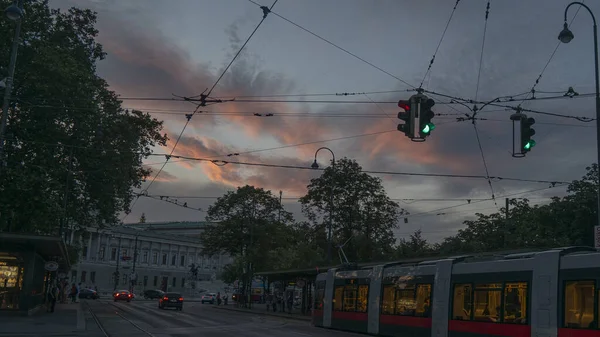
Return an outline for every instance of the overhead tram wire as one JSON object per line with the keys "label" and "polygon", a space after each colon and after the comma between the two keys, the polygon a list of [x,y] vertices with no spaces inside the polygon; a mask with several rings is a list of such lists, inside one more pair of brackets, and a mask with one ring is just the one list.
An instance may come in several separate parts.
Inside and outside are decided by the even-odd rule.
{"label": "overhead tram wire", "polygon": [[453,8],[451,13],[444,30],[433,55],[430,61],[427,69],[419,86],[419,88],[422,88],[424,82],[431,70],[433,64],[434,64],[436,56],[442,43],[446,33],[452,20],[454,14],[460,1],[461,0],[456,0],[456,2]]}
{"label": "overhead tram wire", "polygon": [[[168,163],[191,119],[199,110],[201,106],[206,106],[206,101],[210,96],[215,88],[243,50],[265,20],[272,9],[279,0],[275,0],[270,8],[265,6],[260,6],[263,12],[263,17],[246,40],[220,75],[206,94],[203,93],[195,97],[201,96],[200,104],[197,104],[195,109],[192,114],[186,116],[186,121],[173,147],[170,152],[170,154],[165,156],[166,158],[165,162],[154,176],[150,183],[143,191],[143,192],[147,193],[149,189]],[[130,209],[132,209],[139,199],[139,197],[137,197]],[[120,221],[123,222],[131,212],[127,212],[125,217]],[[190,99],[184,98],[186,100]]]}
{"label": "overhead tram wire", "polygon": [[[304,31],[325,42],[334,47],[372,67],[389,76],[414,89],[415,87],[406,81],[395,75],[370,62],[363,58],[357,55],[321,36],[298,24],[275,12],[270,11],[272,14],[291,24]],[[259,7],[262,6],[256,2],[252,0],[247,0]]]}
{"label": "overhead tram wire", "polygon": [[[542,70],[539,75],[536,79],[526,98],[529,98],[529,94],[531,94],[533,98],[529,99],[523,99],[518,105],[518,107],[521,107],[524,102],[528,100],[536,100],[535,96],[536,90],[535,90],[541,79],[556,53],[562,43],[559,41],[554,49],[551,54],[549,58],[542,69]],[[578,14],[581,8],[579,5],[576,11],[569,24],[569,28],[571,26]],[[581,0],[582,3],[585,3],[585,0]]]}
{"label": "overhead tram wire", "polygon": [[[487,177],[487,181],[491,192],[491,198],[493,199],[495,207],[498,207],[495,194],[494,188],[490,177],[489,170],[480,137],[476,122],[476,115],[478,111],[474,106],[472,118],[472,123],[476,137],[477,142],[482,161],[485,171]],[[484,55],[486,37],[490,6],[490,0],[488,0],[486,8],[485,16],[485,20],[483,33],[482,44],[480,55],[480,61],[478,70],[475,96],[475,100],[477,100],[479,91],[483,59],[483,53]]]}

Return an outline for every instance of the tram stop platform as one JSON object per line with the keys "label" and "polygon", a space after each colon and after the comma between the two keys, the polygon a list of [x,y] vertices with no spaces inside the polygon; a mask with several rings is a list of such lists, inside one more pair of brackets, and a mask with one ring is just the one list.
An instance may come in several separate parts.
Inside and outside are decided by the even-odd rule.
{"label": "tram stop platform", "polygon": [[8,336],[15,337],[27,336],[30,337],[38,335],[49,336],[61,336],[65,337],[76,336],[80,336],[82,332],[85,332],[85,316],[82,311],[81,302],[77,303],[67,303],[65,304],[57,303],[53,313],[47,312],[45,307],[38,310],[35,314],[27,316],[17,315],[0,315],[0,337]]}
{"label": "tram stop platform", "polygon": [[233,311],[238,312],[250,314],[282,318],[287,319],[291,319],[309,322],[311,321],[311,316],[306,314],[304,315],[298,310],[292,310],[291,314],[287,312],[274,312],[271,310],[267,311],[266,304],[253,304],[251,309],[243,308],[239,307],[235,304],[222,305],[218,306],[213,304],[213,308],[223,310]]}

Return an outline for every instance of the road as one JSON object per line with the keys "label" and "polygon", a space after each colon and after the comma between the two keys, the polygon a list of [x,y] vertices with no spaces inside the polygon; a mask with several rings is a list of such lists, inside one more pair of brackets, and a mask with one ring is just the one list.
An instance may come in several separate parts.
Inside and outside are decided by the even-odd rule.
{"label": "road", "polygon": [[[119,337],[123,336],[132,337],[198,337],[253,337],[276,336],[305,337],[345,337],[362,335],[312,327],[309,322],[237,312],[214,308],[210,305],[205,305],[195,302],[185,303],[183,311],[177,311],[173,309],[163,310],[159,309],[156,301],[133,301],[129,303],[100,300],[90,301],[83,303],[85,311],[87,326],[85,335],[91,337]],[[99,321],[106,334],[99,327],[95,319]]]}

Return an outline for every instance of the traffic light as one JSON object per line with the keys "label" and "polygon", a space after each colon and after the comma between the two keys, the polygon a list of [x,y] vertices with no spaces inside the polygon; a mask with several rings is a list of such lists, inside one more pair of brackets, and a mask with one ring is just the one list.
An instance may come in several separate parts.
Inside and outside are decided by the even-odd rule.
{"label": "traffic light", "polygon": [[431,120],[435,117],[435,113],[430,109],[435,105],[435,101],[432,99],[428,99],[421,103],[421,115],[419,121],[419,130],[421,137],[425,138],[430,135],[431,131],[435,130],[435,124],[433,124]]}
{"label": "traffic light", "polygon": [[399,107],[405,111],[398,112],[398,119],[404,121],[404,124],[398,124],[397,129],[405,134],[407,137],[412,138],[413,128],[413,122],[414,118],[412,117],[411,110],[411,102],[408,100],[401,100],[397,103]]}
{"label": "traffic light", "polygon": [[535,123],[535,118],[529,118],[525,115],[521,120],[521,149],[522,153],[529,152],[536,144],[535,140],[530,138],[535,135],[535,131],[532,127]]}

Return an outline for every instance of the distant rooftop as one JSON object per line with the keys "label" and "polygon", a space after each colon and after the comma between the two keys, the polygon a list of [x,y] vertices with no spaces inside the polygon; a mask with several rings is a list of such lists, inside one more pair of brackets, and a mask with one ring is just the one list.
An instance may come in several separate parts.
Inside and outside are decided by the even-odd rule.
{"label": "distant rooftop", "polygon": [[199,243],[199,239],[197,237],[186,235],[169,234],[162,232],[156,232],[147,230],[141,226],[138,228],[128,225],[121,227],[114,227],[110,229],[112,233],[133,236],[137,236],[141,238],[147,237],[145,238],[166,239],[175,240],[184,242],[195,243]]}

